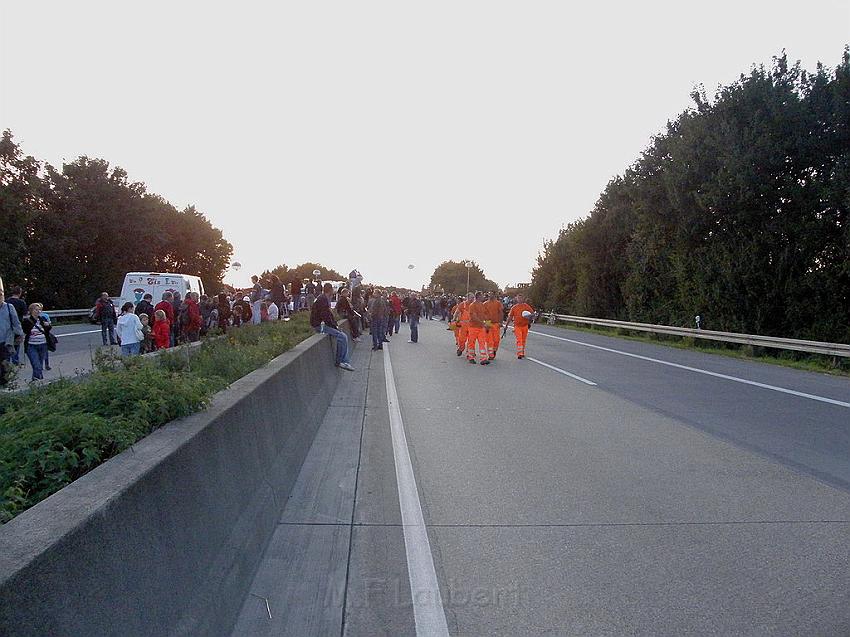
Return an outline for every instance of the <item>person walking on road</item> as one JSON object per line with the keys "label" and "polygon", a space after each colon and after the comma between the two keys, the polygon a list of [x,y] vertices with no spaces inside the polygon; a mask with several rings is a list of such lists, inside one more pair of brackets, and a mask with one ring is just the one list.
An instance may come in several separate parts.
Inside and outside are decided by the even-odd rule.
{"label": "person walking on road", "polygon": [[400,330],[400,325],[403,308],[402,301],[396,292],[392,292],[389,300],[391,305],[392,315],[387,330],[388,334],[392,335],[394,329],[396,335]]}
{"label": "person walking on road", "polygon": [[348,337],[345,333],[339,330],[331,309],[330,302],[334,292],[333,285],[326,282],[323,287],[323,292],[314,302],[310,312],[310,323],[316,332],[330,335],[336,342],[336,357],[335,364],[344,370],[355,371],[350,364],[350,357]]}
{"label": "person walking on road", "polygon": [[478,348],[479,361],[481,365],[489,365],[490,361],[486,335],[484,323],[487,317],[486,310],[483,303],[483,294],[476,291],[473,302],[469,304],[469,322],[467,340],[467,361],[475,365],[476,351],[476,343]]}
{"label": "person walking on road", "polygon": [[468,293],[466,300],[462,301],[454,306],[452,318],[455,333],[457,349],[457,357],[462,355],[467,346],[469,319],[469,306],[474,299],[474,293]]}
{"label": "person walking on road", "polygon": [[410,338],[408,342],[413,343],[418,343],[418,334],[419,322],[423,304],[415,292],[411,292],[408,304],[408,321],[410,328]]}
{"label": "person walking on road", "polygon": [[48,341],[52,327],[49,321],[41,316],[41,307],[39,303],[32,303],[28,309],[28,313],[21,322],[24,338],[24,349],[32,367],[32,381],[43,379],[43,373],[48,347]]}
{"label": "person walking on road", "polygon": [[24,335],[20,320],[14,307],[6,301],[1,279],[0,282],[0,388],[9,383],[9,369],[13,364],[13,355],[15,351],[15,344],[17,340],[22,340]]}
{"label": "person walking on road", "polygon": [[[26,303],[23,299],[23,291],[21,287],[16,285],[11,288],[11,294],[7,301],[17,313],[19,323],[23,320],[28,311],[28,307]],[[21,341],[16,341],[14,348],[13,364],[23,365],[21,357]]]}
{"label": "person walking on road", "polygon": [[376,290],[374,294],[370,297],[368,306],[371,326],[371,333],[373,344],[373,350],[382,350],[385,337],[384,332],[388,313],[387,303],[381,290]]}
{"label": "person walking on road", "polygon": [[501,302],[495,293],[490,293],[487,300],[484,303],[487,319],[485,326],[487,333],[487,337],[489,352],[489,359],[494,361],[500,342],[500,335],[504,313],[504,308]]}
{"label": "person walking on road", "polygon": [[115,326],[117,317],[116,309],[107,292],[102,292],[96,304],[95,318],[101,323],[102,345],[107,346],[107,332],[109,339],[109,345],[115,345]]}
{"label": "person walking on road", "polygon": [[523,296],[518,294],[516,297],[516,302],[512,307],[508,315],[505,328],[513,321],[516,340],[517,359],[523,359],[525,356],[525,349],[527,336],[534,313],[534,308],[526,302]]}
{"label": "person walking on road", "polygon": [[133,302],[126,302],[122,307],[122,313],[117,322],[116,330],[121,348],[121,354],[125,356],[136,355],[140,354],[140,345],[144,335],[141,322],[139,318],[134,312]]}

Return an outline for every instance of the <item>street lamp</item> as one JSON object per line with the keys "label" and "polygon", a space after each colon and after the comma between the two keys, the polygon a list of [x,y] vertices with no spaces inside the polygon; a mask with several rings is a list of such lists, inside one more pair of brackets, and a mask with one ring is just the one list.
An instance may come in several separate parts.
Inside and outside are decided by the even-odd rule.
{"label": "street lamp", "polygon": [[470,276],[470,271],[474,264],[470,261],[466,261],[464,264],[467,269],[467,280],[466,293],[468,296],[469,292]]}

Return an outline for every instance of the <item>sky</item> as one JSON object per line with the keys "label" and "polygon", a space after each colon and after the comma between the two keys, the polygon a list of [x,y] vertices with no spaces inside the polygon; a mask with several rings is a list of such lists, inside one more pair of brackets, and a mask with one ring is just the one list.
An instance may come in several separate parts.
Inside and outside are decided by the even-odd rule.
{"label": "sky", "polygon": [[834,68],[850,38],[850,4],[847,0],[670,2],[463,1],[401,2],[31,2],[0,0],[0,128],[10,128],[25,153],[58,166],[81,155],[106,159],[179,208],[194,203],[234,246],[234,258],[243,266],[224,275],[227,282],[245,286],[252,274],[284,264],[318,261],[345,274],[357,267],[368,282],[417,288],[428,282],[435,267],[445,260],[474,259],[501,286],[528,281],[544,240],[555,238],[563,225],[587,215],[609,180],[626,170],[668,122],[691,104],[689,93],[701,83],[709,93],[783,51],[810,70],[820,61]]}

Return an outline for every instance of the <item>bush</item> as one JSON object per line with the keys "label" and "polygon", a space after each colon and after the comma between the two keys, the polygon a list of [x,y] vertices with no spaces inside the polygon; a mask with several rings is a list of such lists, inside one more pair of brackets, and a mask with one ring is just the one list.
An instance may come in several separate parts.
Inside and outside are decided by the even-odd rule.
{"label": "bush", "polygon": [[0,398],[0,523],[4,523],[127,448],[165,423],[206,408],[214,393],[286,351],[312,334],[305,316],[288,321],[231,329],[225,337],[207,340],[188,357],[186,349],[178,349],[150,359],[128,358],[114,370],[107,364],[82,382],[65,380],[34,388],[27,393]]}

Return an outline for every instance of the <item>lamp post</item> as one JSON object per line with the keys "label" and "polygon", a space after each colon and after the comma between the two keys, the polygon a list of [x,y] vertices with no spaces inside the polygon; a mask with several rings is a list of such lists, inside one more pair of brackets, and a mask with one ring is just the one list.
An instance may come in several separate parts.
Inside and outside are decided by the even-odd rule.
{"label": "lamp post", "polygon": [[467,269],[467,280],[466,293],[468,296],[469,292],[470,276],[470,271],[474,264],[470,261],[466,261],[464,264]]}

